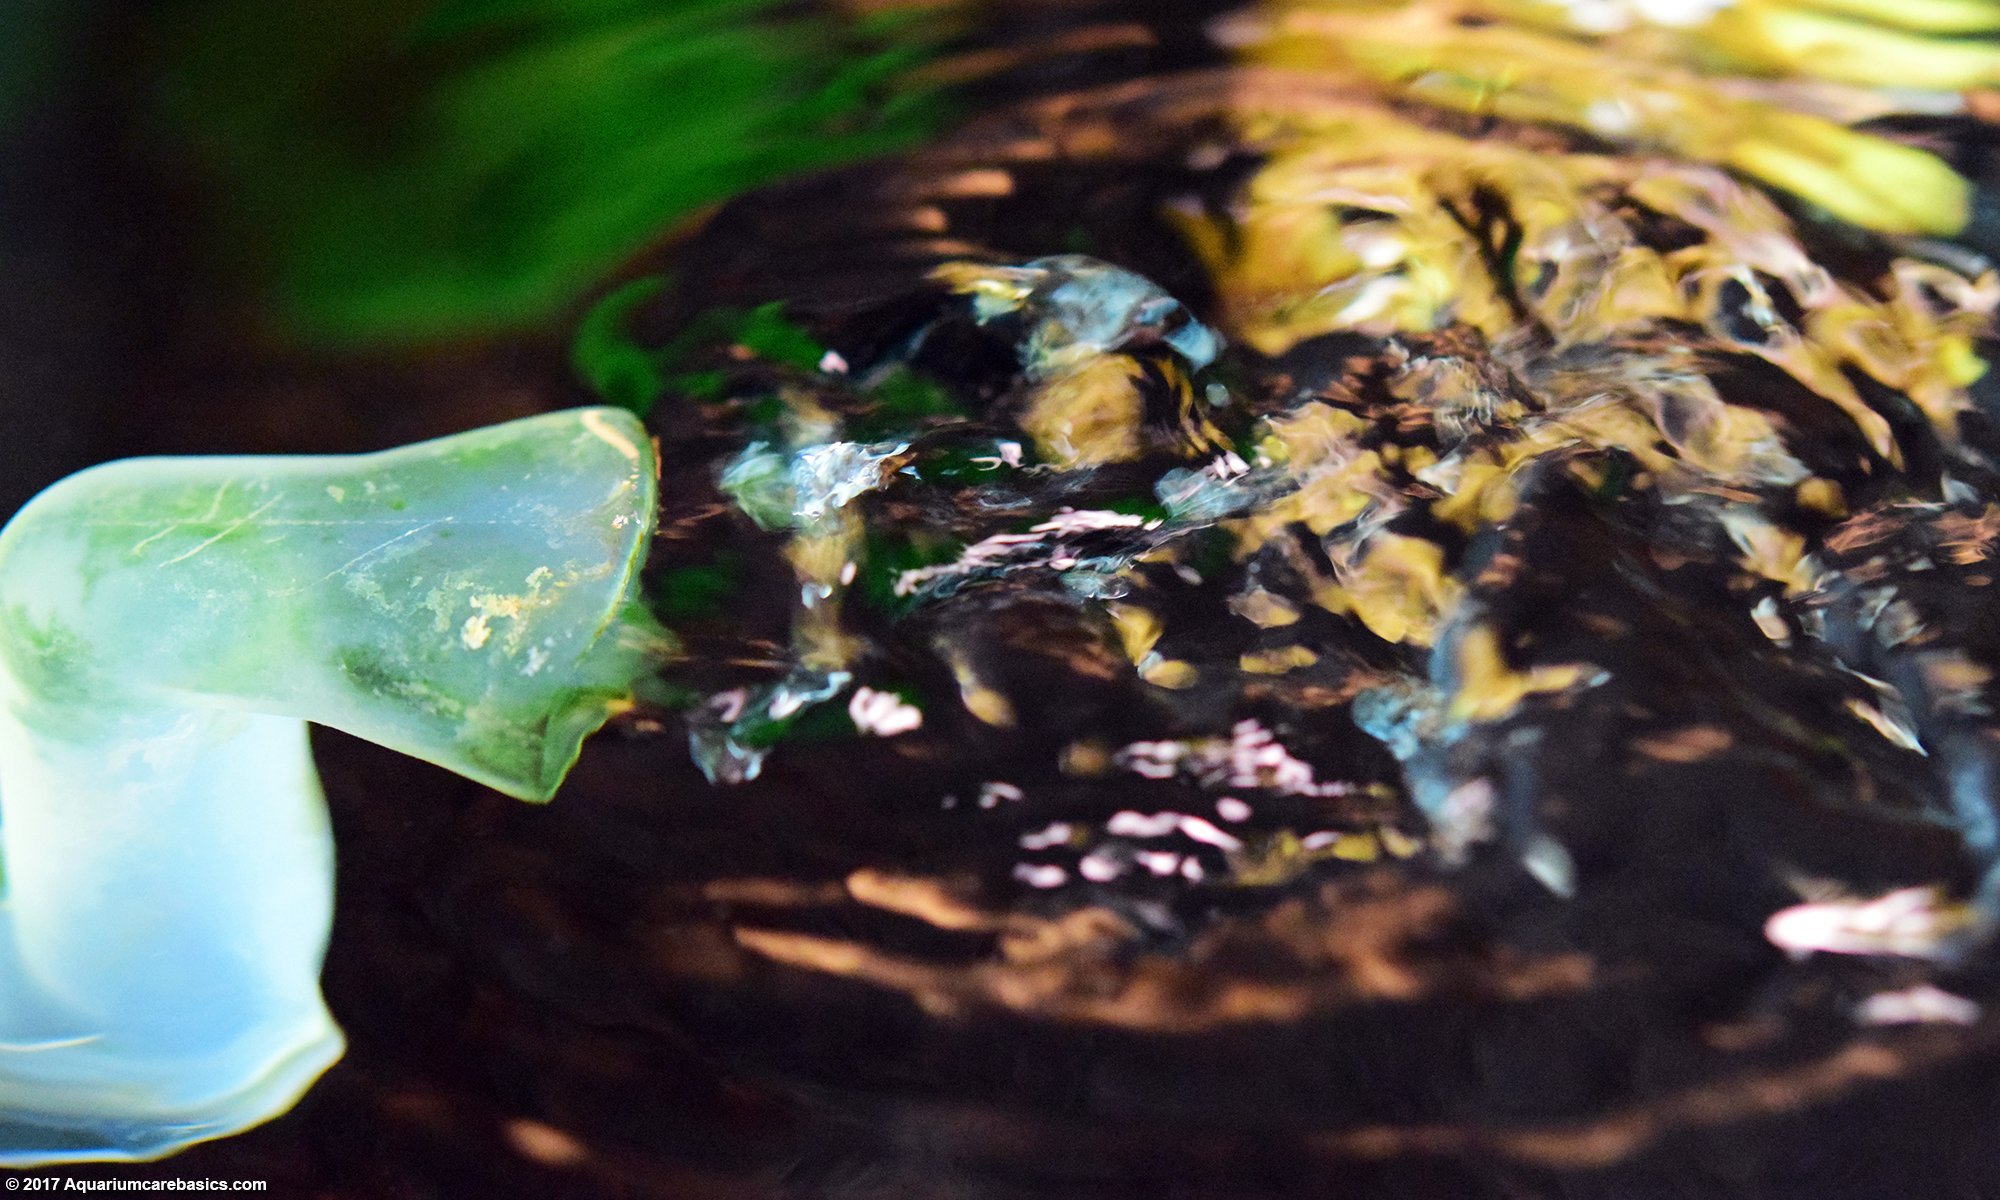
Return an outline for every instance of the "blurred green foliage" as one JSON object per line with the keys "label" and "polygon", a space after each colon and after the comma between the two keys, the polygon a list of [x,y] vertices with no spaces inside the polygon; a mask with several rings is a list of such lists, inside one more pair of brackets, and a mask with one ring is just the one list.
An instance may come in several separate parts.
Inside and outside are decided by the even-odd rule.
{"label": "blurred green foliage", "polygon": [[662,293],[670,283],[665,276],[647,276],[628,282],[597,300],[579,322],[571,343],[571,364],[577,376],[605,402],[621,407],[643,418],[666,390],[669,376],[660,352],[637,342],[627,330],[627,322],[645,303]]}
{"label": "blurred green foliage", "polygon": [[626,323],[646,303],[672,286],[668,276],[649,276],[630,281],[599,298],[579,321],[571,345],[571,362],[577,376],[607,403],[623,407],[643,418],[662,395],[671,390],[703,399],[714,399],[727,381],[724,371],[680,369],[697,350],[722,345],[734,345],[765,361],[816,372],[828,348],[784,314],[783,302],[771,302],[748,310],[721,305],[703,311],[667,345],[652,348],[631,337]]}
{"label": "blurred green foliage", "polygon": [[603,273],[705,205],[784,174],[888,151],[919,139],[941,116],[937,96],[906,81],[910,69],[932,56],[947,30],[936,16],[900,12],[863,20],[772,0],[457,0],[395,4],[377,0],[189,0],[163,14],[163,133],[191,145],[213,186],[218,248],[266,285],[279,326],[311,343],[332,346],[386,345],[502,332],[543,322],[578,299]]}

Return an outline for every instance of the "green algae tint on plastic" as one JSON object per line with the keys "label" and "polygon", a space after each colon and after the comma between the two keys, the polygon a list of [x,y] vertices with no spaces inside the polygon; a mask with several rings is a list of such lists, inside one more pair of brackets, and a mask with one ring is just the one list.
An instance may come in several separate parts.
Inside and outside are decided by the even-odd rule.
{"label": "green algae tint on plastic", "polygon": [[325,724],[440,765],[524,800],[549,799],[592,732],[628,697],[649,653],[643,633],[624,624],[654,520],[656,469],[650,438],[627,412],[586,409],[530,418],[378,454],[312,458],[131,459],[82,472],[42,493],[0,533],[0,1048],[0,1166],[155,1157],[281,1114],[342,1051],[342,1040],[317,991],[330,917],[332,845],[305,722]]}

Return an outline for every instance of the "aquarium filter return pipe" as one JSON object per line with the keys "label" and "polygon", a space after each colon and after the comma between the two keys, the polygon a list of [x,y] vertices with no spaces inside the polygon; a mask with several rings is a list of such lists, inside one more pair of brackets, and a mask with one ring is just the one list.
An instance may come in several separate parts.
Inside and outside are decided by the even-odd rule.
{"label": "aquarium filter return pipe", "polygon": [[655,515],[656,459],[643,427],[621,410],[586,409],[541,416],[363,457],[140,458],[89,469],[46,490],[0,531],[0,1166],[155,1157],[283,1113],[343,1049],[317,987],[332,905],[332,843],[305,727],[315,721],[424,759],[523,799],[548,799],[583,742],[629,694],[646,649],[623,626]]}

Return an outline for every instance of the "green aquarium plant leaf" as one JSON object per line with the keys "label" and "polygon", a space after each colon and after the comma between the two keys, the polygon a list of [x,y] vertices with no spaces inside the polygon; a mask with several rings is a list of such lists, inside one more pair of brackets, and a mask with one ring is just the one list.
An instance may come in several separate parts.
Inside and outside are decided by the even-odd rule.
{"label": "green aquarium plant leaf", "polygon": [[342,1050],[316,986],[330,917],[332,843],[305,732],[308,721],[336,727],[533,801],[552,795],[590,734],[629,699],[658,642],[650,620],[634,621],[638,568],[653,526],[657,476],[650,439],[629,413],[603,407],[546,415],[374,455],[327,458],[134,459],[83,472],[42,493],[0,533],[0,1166],[161,1155],[281,1113]]}
{"label": "green aquarium plant leaf", "polygon": [[644,418],[663,395],[674,394],[713,401],[729,388],[730,371],[719,368],[691,369],[691,364],[716,362],[716,352],[725,350],[732,365],[745,355],[763,363],[822,376],[830,350],[801,325],[786,315],[782,301],[745,309],[722,305],[703,311],[665,345],[649,348],[628,328],[634,316],[673,285],[667,276],[647,276],[622,284],[596,300],[583,314],[570,343],[571,370],[602,399]]}
{"label": "green aquarium plant leaf", "polygon": [[669,379],[658,354],[635,341],[625,325],[637,311],[667,288],[668,279],[651,275],[620,286],[593,304],[579,323],[571,345],[571,365],[577,376],[600,398],[643,418],[667,389]]}

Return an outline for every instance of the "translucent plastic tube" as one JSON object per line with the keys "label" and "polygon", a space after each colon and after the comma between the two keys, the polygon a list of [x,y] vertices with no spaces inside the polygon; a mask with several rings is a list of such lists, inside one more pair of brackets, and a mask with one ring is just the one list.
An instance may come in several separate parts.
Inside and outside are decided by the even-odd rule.
{"label": "translucent plastic tube", "polygon": [[0,532],[0,1165],[155,1157],[281,1114],[343,1049],[317,989],[331,909],[332,846],[305,723],[332,725],[528,799],[547,799],[641,668],[640,650],[618,631],[652,527],[656,482],[652,445],[639,424],[620,410],[588,409],[546,415],[374,455],[348,457],[140,459],[109,464],[66,479],[36,498]]}

